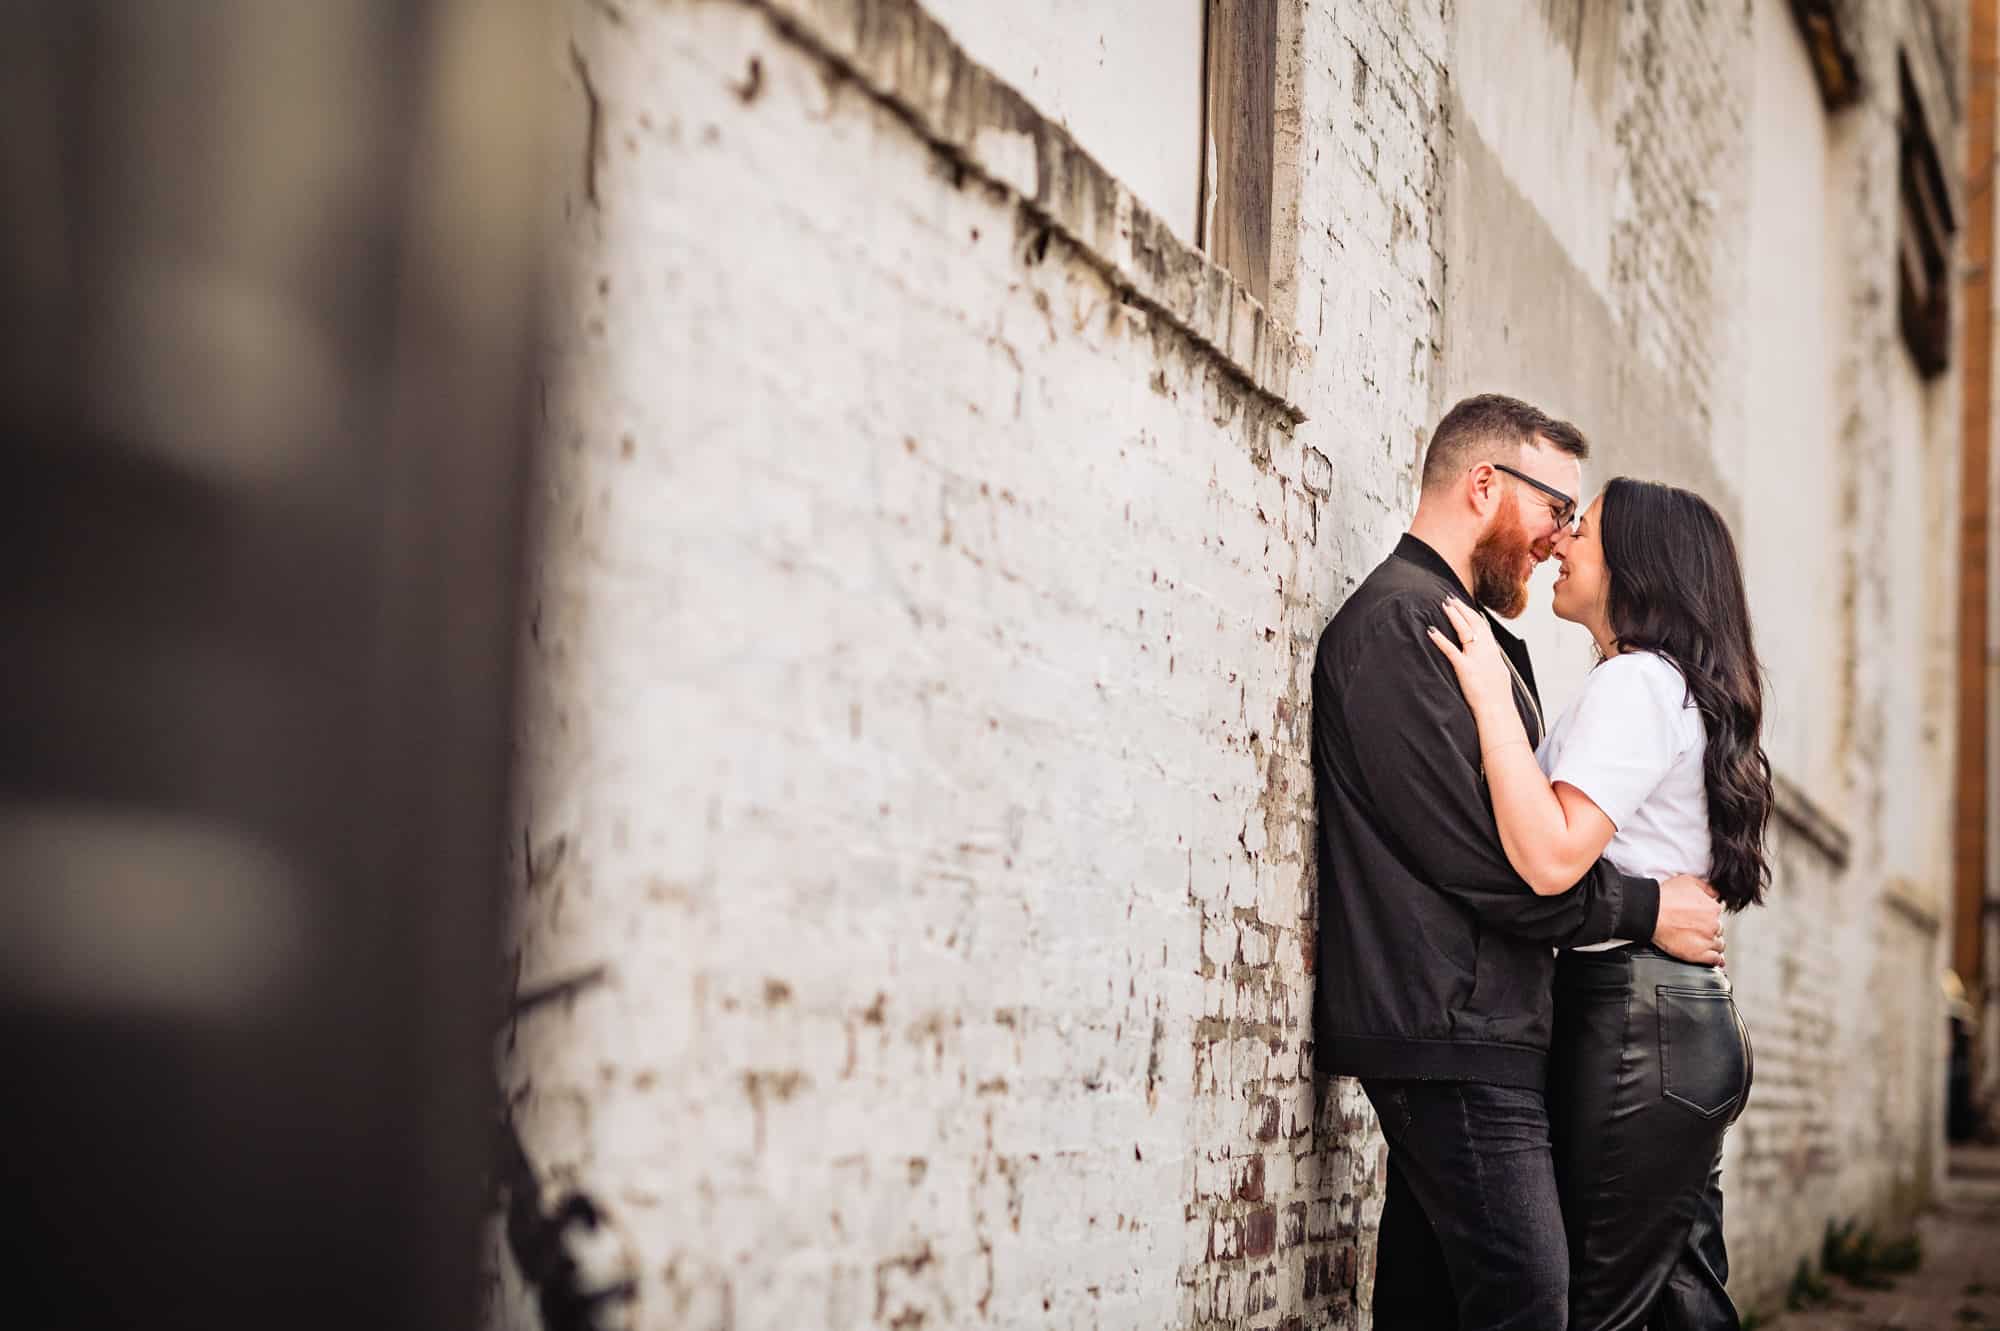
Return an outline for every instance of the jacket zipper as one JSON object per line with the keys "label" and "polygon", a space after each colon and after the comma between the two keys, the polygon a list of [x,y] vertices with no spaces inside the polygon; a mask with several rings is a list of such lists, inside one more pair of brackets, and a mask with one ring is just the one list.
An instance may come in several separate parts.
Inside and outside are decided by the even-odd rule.
{"label": "jacket zipper", "polygon": [[[1527,700],[1535,720],[1538,738],[1533,747],[1539,748],[1540,738],[1546,738],[1546,723],[1534,695],[1504,649],[1502,655],[1516,687],[1520,690],[1521,696]],[[1478,775],[1482,784],[1486,784],[1486,770],[1482,751],[1478,766]]]}
{"label": "jacket zipper", "polygon": [[1529,703],[1536,722],[1537,736],[1536,747],[1539,747],[1540,739],[1546,737],[1546,725],[1537,700],[1503,648],[1502,655],[1507,664],[1514,682]]}

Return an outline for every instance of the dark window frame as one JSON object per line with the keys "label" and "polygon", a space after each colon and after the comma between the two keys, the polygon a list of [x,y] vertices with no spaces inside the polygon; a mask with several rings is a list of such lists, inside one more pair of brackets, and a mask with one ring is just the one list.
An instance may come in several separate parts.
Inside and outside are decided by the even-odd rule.
{"label": "dark window frame", "polygon": [[1834,0],[1790,0],[1790,8],[1807,48],[1813,71],[1827,111],[1837,111],[1860,100],[1861,88],[1857,62]]}
{"label": "dark window frame", "polygon": [[1946,172],[1906,55],[1898,52],[1899,128],[1897,264],[1899,320],[1903,336],[1924,378],[1935,377],[1949,367],[1951,347],[1951,239],[1957,228]]}

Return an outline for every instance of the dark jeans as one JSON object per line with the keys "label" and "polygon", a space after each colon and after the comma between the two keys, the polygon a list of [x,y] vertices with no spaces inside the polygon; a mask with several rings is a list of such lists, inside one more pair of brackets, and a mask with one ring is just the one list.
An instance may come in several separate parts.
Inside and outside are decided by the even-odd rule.
{"label": "dark jeans", "polygon": [[1361,1084],[1377,1110],[1389,1148],[1387,1191],[1378,1238],[1374,1293],[1374,1326],[1381,1331],[1563,1331],[1567,1320],[1569,1272],[1568,1248],[1559,1207],[1547,1109],[1542,1092],[1474,1083],[1368,1080]]}
{"label": "dark jeans", "polygon": [[1556,1168],[1571,1262],[1569,1326],[1575,1331],[1734,1331],[1740,1323],[1724,1288],[1728,1266],[1723,1238],[1719,1159],[1724,1132],[1744,1106],[1753,1072],[1748,1041],[1722,972],[1677,961],[1646,945],[1604,952],[1564,954],[1558,964],[1549,1090]]}

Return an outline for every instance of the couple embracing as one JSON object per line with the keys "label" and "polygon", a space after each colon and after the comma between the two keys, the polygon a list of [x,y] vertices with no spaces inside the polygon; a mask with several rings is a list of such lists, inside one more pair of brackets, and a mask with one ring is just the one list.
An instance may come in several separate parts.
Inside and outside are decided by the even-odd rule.
{"label": "couple embracing", "polygon": [[[1774,793],[1761,743],[1762,694],[1740,567],[1728,528],[1708,502],[1684,490],[1619,477],[1582,508],[1580,466],[1589,448],[1579,429],[1512,398],[1485,394],[1457,404],[1436,427],[1424,460],[1422,498],[1408,534],[1336,614],[1319,642],[1314,678],[1313,748],[1320,827],[1316,1048],[1322,1071],[1359,1078],[1388,1139],[1387,1188],[1377,1247],[1373,1310],[1378,1331],[1735,1328],[1722,1231],[1720,1145],[1750,1090],[1752,1053],[1723,969],[1722,912],[1758,903],[1768,878],[1763,836]],[[1534,567],[1558,558],[1554,612],[1592,632],[1601,658],[1569,710],[1545,720],[1525,646],[1495,620],[1520,614]]]}

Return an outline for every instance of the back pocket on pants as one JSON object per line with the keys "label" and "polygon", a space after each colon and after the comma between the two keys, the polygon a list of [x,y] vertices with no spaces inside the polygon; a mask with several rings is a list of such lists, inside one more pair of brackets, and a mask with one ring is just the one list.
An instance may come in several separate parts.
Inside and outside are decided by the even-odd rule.
{"label": "back pocket on pants", "polygon": [[1748,1051],[1732,998],[1727,991],[1703,988],[1680,988],[1662,985],[1656,988],[1663,1095],[1706,1119],[1718,1118],[1735,1109],[1748,1087]]}

